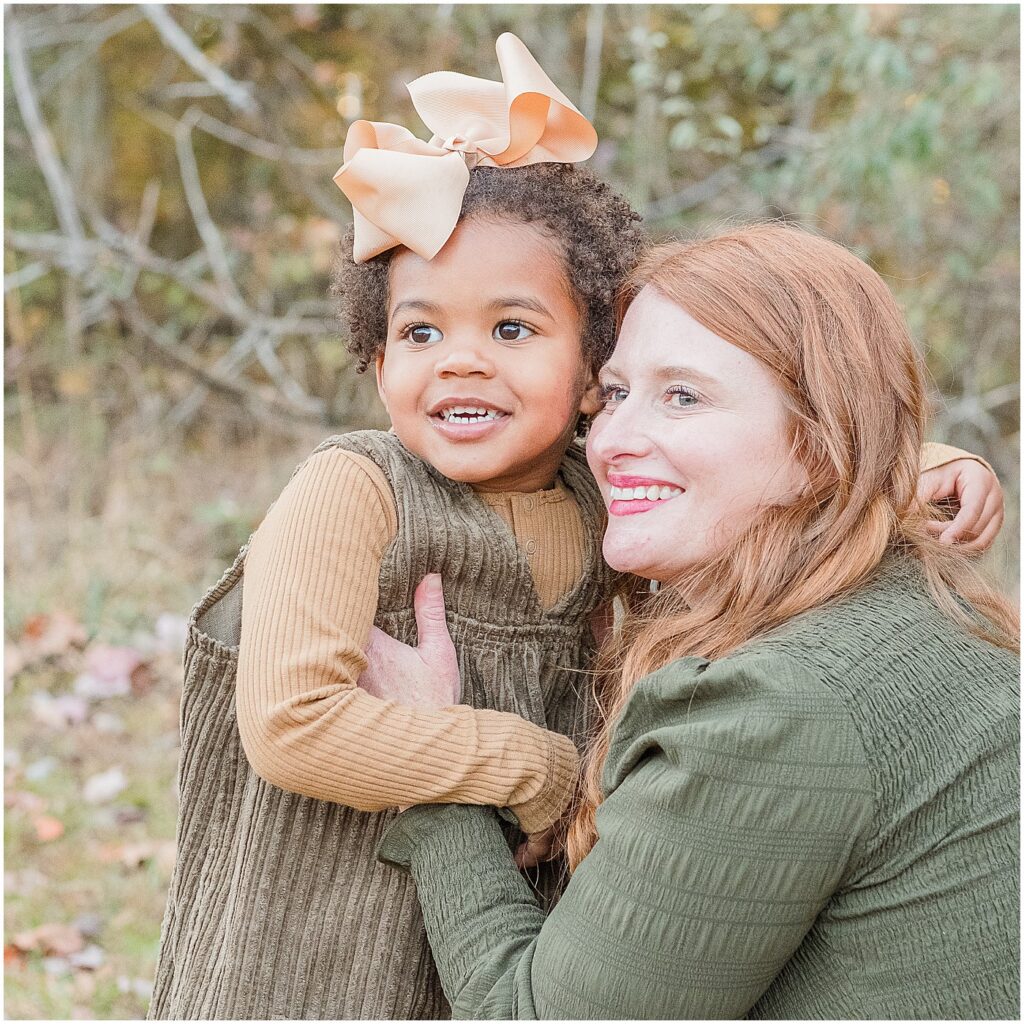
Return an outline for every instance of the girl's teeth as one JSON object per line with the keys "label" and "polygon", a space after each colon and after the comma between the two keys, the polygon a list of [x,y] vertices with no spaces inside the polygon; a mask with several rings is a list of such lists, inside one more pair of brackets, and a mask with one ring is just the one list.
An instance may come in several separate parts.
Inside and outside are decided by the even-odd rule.
{"label": "girl's teeth", "polygon": [[473,407],[453,407],[442,411],[442,417],[447,423],[456,422],[464,424],[478,423],[496,419],[500,416],[497,411]]}
{"label": "girl's teeth", "polygon": [[651,485],[646,487],[610,487],[609,496],[611,500],[633,500],[666,501],[682,493],[684,489],[665,485]]}

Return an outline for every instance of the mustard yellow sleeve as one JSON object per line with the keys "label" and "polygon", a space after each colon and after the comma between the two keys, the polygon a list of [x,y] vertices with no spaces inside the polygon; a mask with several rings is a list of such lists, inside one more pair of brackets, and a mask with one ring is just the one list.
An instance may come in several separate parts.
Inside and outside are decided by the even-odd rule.
{"label": "mustard yellow sleeve", "polygon": [[416,803],[469,803],[511,807],[526,832],[540,831],[559,817],[570,798],[578,766],[578,755],[571,741],[512,714],[460,706],[434,711],[381,700],[358,688],[357,681],[367,662],[363,653],[376,612],[381,557],[398,529],[393,495],[380,469],[367,458],[337,448],[313,455],[294,476],[257,531],[246,556],[236,701],[241,743],[255,772],[279,788],[369,811]]}
{"label": "mustard yellow sleeve", "polygon": [[920,467],[922,472],[942,466],[954,461],[965,459],[977,461],[995,474],[990,464],[981,456],[962,450],[950,445],[936,442],[926,442],[922,445],[920,459]]}

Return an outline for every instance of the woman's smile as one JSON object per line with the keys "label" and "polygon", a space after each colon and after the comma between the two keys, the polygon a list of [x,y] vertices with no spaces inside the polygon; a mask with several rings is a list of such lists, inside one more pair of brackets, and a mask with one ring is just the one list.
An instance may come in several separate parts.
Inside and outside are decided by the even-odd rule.
{"label": "woman's smile", "polygon": [[640,476],[610,473],[606,476],[608,484],[609,514],[613,516],[626,516],[647,512],[656,508],[663,507],[665,503],[677,497],[685,492],[685,488],[660,480]]}

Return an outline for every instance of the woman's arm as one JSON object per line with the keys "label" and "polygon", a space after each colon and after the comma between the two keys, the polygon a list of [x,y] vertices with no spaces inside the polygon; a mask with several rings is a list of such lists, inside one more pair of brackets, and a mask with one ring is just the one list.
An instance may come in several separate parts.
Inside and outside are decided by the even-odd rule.
{"label": "woman's arm", "polygon": [[710,665],[699,659],[685,659],[641,681],[619,722],[605,773],[606,800],[597,812],[600,840],[578,868],[559,903],[546,920],[516,869],[491,810],[461,807],[413,808],[394,823],[382,842],[381,858],[412,869],[440,976],[456,1016],[486,1018],[715,1018],[741,1016],[754,1005],[796,949],[831,894],[840,886],[872,811],[872,785],[858,736],[839,701],[787,659],[747,656]]}
{"label": "woman's arm", "polygon": [[311,457],[292,479],[257,532],[246,558],[236,704],[242,745],[256,773],[280,788],[369,811],[413,803],[452,802],[511,806],[526,831],[539,831],[558,818],[573,791],[578,758],[571,741],[514,715],[459,705],[434,711],[376,698],[355,685],[367,661],[363,653],[376,611],[381,557],[397,530],[393,496],[382,474],[368,459],[340,450],[328,450]]}

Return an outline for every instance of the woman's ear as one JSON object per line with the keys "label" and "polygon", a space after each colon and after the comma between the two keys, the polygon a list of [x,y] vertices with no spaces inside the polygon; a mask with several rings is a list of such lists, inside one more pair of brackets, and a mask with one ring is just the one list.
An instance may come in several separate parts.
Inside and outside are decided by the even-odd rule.
{"label": "woman's ear", "polygon": [[596,379],[591,378],[590,384],[588,385],[581,398],[579,409],[580,413],[586,416],[592,416],[601,410],[602,406],[599,396],[600,387]]}

